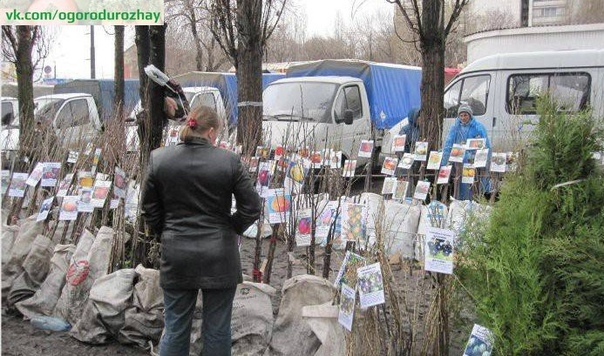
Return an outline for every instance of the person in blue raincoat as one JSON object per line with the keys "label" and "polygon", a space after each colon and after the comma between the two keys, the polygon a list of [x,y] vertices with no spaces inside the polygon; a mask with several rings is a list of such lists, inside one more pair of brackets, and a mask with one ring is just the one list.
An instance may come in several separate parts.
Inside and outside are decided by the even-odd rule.
{"label": "person in blue raincoat", "polygon": [[[451,128],[444,145],[443,150],[442,165],[447,165],[453,144],[465,144],[468,139],[479,138],[486,138],[485,148],[491,148],[486,129],[483,125],[474,118],[472,108],[466,104],[461,104],[458,110],[458,116],[455,123]],[[461,184],[459,197],[458,198],[462,200],[467,200],[471,198],[471,184]],[[488,178],[481,178],[481,192],[489,192],[490,188],[490,182]],[[474,151],[466,150],[463,163],[466,163],[473,159]]]}
{"label": "person in blue raincoat", "polygon": [[407,124],[401,127],[398,135],[406,135],[405,148],[405,152],[411,152],[412,148],[414,147],[415,143],[419,138],[420,132],[419,122],[418,121],[421,111],[420,107],[416,107],[411,109],[408,113],[407,118]]}

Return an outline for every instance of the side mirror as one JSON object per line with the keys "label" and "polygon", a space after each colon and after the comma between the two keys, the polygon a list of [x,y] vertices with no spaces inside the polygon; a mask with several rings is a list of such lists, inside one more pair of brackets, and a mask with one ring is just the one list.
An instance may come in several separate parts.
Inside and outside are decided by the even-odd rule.
{"label": "side mirror", "polygon": [[12,112],[10,112],[2,116],[2,126],[6,126],[11,124],[14,119],[14,116]]}
{"label": "side mirror", "polygon": [[346,109],[344,112],[344,123],[347,125],[352,125],[353,121],[353,110],[349,109]]}

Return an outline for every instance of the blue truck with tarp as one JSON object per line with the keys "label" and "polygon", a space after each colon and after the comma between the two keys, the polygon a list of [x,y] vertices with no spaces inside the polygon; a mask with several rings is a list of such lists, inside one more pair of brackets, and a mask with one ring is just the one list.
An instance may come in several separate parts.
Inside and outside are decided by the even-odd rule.
{"label": "blue truck with tarp", "polygon": [[[292,66],[288,68],[285,79],[272,82],[263,92],[263,130],[265,134],[264,141],[272,146],[314,146],[319,149],[325,147],[342,151],[344,157],[359,159],[358,165],[362,163],[367,157],[359,157],[359,147],[363,141],[373,141],[373,152],[379,152],[385,132],[406,118],[409,110],[420,105],[421,68],[410,66],[355,60],[319,60]],[[306,132],[309,134],[290,134]]]}

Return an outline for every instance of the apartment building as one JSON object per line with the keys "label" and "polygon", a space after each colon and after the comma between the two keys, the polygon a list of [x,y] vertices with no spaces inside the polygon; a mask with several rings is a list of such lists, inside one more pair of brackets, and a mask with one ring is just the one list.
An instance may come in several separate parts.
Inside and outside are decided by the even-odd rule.
{"label": "apartment building", "polygon": [[573,2],[566,0],[530,0],[528,8],[528,26],[558,25],[559,24],[569,24],[573,8],[575,4]]}
{"label": "apartment building", "polygon": [[482,15],[486,14],[501,13],[511,17],[512,25],[518,27],[527,27],[551,25],[559,25],[570,24],[574,13],[580,6],[580,0],[508,0],[504,1],[498,0],[479,0],[470,2],[468,12],[472,14]]}

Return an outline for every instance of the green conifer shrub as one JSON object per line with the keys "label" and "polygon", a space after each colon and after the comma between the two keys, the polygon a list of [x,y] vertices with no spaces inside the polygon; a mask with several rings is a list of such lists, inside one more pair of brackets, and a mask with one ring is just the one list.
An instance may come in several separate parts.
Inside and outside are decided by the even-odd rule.
{"label": "green conifer shrub", "polygon": [[460,281],[475,304],[478,323],[491,329],[495,335],[495,355],[604,355],[604,178],[591,154],[600,150],[601,132],[597,129],[590,111],[572,115],[558,112],[556,104],[545,97],[538,106],[540,120],[531,146],[526,151],[526,164],[504,182],[499,201],[495,204],[488,226],[466,230],[460,238],[463,242],[456,271]]}

